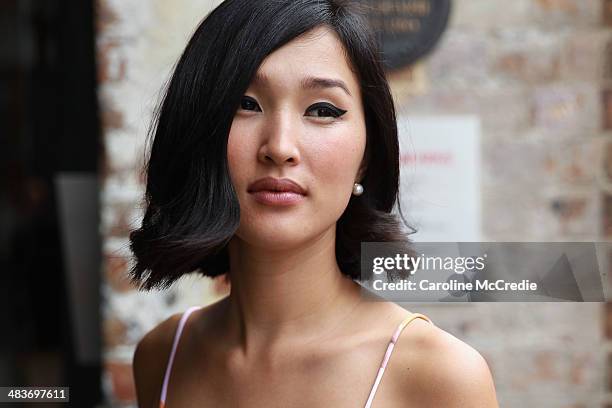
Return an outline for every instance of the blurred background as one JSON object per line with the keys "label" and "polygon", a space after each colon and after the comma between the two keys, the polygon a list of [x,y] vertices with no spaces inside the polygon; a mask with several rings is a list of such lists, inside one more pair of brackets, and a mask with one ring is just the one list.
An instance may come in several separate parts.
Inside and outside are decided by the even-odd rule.
{"label": "blurred background", "polygon": [[[147,128],[161,88],[196,25],[220,0],[97,0],[1,0],[0,9],[0,296],[3,331],[0,340],[0,386],[70,386],[71,407],[135,407],[131,362],[135,344],[157,322],[192,305],[204,305],[226,295],[228,288],[221,282],[189,276],[165,292],[140,293],[127,281],[126,272],[131,265],[127,235],[142,216],[144,142]],[[416,15],[406,26],[414,39],[435,38],[430,47],[389,69],[389,79],[397,106],[402,150],[402,204],[409,221],[420,228],[414,240],[449,241],[575,241],[608,242],[612,236],[612,0],[398,0],[379,3],[406,5],[393,11]],[[612,408],[612,303],[566,303],[533,303],[405,304],[408,309],[428,314],[437,325],[477,348],[491,365],[501,407]],[[611,250],[598,259],[605,275],[612,255]],[[442,14],[450,4],[449,19],[428,17]]]}

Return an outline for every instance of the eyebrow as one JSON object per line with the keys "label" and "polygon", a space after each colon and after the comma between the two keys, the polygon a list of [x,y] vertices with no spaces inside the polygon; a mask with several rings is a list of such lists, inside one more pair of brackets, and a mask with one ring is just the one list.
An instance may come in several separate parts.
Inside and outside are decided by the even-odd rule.
{"label": "eyebrow", "polygon": [[[341,89],[350,96],[352,96],[345,82],[339,79],[308,76],[308,77],[303,78],[300,82],[302,89],[320,89],[333,88],[337,87]],[[270,78],[266,75],[259,72],[255,74],[253,81],[254,84],[262,84],[270,82]]]}

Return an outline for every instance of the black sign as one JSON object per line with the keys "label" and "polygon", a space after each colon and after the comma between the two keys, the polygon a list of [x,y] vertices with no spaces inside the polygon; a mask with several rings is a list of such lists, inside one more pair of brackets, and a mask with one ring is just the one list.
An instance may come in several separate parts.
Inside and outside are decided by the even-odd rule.
{"label": "black sign", "polygon": [[366,9],[370,23],[377,35],[378,40],[384,54],[385,63],[387,70],[395,70],[412,64],[431,50],[436,44],[446,27],[450,12],[450,0],[355,0]]}

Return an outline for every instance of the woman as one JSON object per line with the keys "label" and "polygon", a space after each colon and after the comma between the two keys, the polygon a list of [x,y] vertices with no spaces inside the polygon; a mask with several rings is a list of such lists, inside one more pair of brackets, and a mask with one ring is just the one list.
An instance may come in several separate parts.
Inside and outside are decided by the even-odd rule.
{"label": "woman", "polygon": [[142,227],[130,235],[136,260],[132,274],[144,289],[166,286],[193,270],[211,277],[226,274],[231,284],[231,295],[205,308],[192,308],[161,323],[139,342],[133,359],[139,407],[358,407],[497,407],[494,386],[486,362],[474,349],[433,325],[426,316],[408,312],[395,304],[363,295],[359,283],[360,241],[409,242],[391,210],[397,198],[399,172],[397,131],[393,104],[374,41],[362,16],[340,0],[227,0],[214,10],[195,31],[176,67],[156,119],[147,176],[147,207]]}

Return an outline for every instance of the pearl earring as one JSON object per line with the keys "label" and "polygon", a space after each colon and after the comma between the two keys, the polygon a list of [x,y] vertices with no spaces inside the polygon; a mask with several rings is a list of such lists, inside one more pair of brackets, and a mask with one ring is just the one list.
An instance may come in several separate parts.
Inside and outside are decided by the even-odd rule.
{"label": "pearl earring", "polygon": [[363,193],[364,189],[362,185],[358,183],[355,183],[353,187],[353,195],[358,196],[359,196]]}

